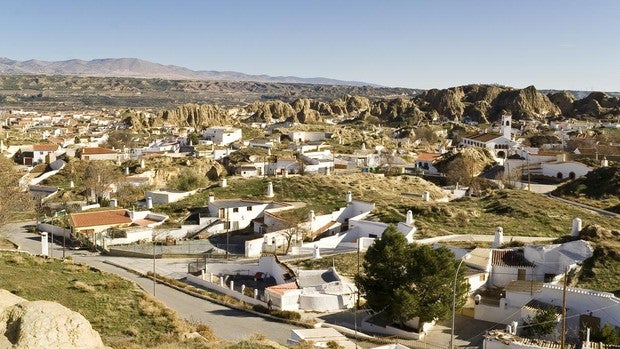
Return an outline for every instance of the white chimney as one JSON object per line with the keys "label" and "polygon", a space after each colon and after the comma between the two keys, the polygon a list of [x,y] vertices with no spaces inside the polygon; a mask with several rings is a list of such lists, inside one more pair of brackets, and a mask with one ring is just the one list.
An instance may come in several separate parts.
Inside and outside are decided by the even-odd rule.
{"label": "white chimney", "polygon": [[215,200],[215,198],[213,193],[209,193],[208,199],[208,203],[213,203]]}
{"label": "white chimney", "polygon": [[492,248],[499,248],[504,243],[503,238],[503,228],[501,227],[497,227],[495,232],[495,236],[494,241],[492,245]]}
{"label": "white chimney", "polygon": [[109,203],[110,207],[116,208],[118,206],[117,201],[117,199],[110,199]]}
{"label": "white chimney", "polygon": [[572,222],[572,225],[571,236],[575,237],[579,236],[579,233],[582,229],[582,220],[579,218],[574,218]]}
{"label": "white chimney", "polygon": [[422,195],[422,199],[425,203],[426,202],[430,201],[430,193],[428,191],[424,191]]}
{"label": "white chimney", "polygon": [[405,223],[409,225],[413,225],[414,221],[413,219],[413,215],[411,210],[408,210],[406,214],[406,219]]}
{"label": "white chimney", "polygon": [[315,220],[315,214],[314,210],[310,210],[308,215],[308,219],[311,223],[312,222]]}
{"label": "white chimney", "polygon": [[347,204],[350,204],[352,201],[352,193],[351,191],[347,191],[345,195],[345,200]]}
{"label": "white chimney", "polygon": [[273,183],[270,181],[268,184],[267,188],[266,197],[270,198],[274,197]]}
{"label": "white chimney", "polygon": [[512,330],[512,334],[516,336],[517,335],[517,331],[518,323],[517,321],[513,321],[511,324]]}
{"label": "white chimney", "polygon": [[602,157],[604,158],[601,161],[601,167],[608,167],[609,165],[609,163],[606,157]]}
{"label": "white chimney", "polygon": [[146,198],[146,204],[148,210],[149,208],[149,210],[153,208],[152,196],[151,198],[150,196]]}
{"label": "white chimney", "polygon": [[50,255],[49,254],[48,243],[48,233],[46,232],[42,232],[41,235],[41,255],[46,256]]}
{"label": "white chimney", "polygon": [[129,175],[130,173],[129,167],[125,167],[125,175]]}
{"label": "white chimney", "polygon": [[313,259],[319,259],[321,258],[319,246],[316,243],[314,246],[313,257]]}
{"label": "white chimney", "polygon": [[219,186],[223,188],[226,188],[227,186],[227,179],[225,178],[220,178],[219,181]]}
{"label": "white chimney", "polygon": [[70,182],[70,188],[74,188],[75,186],[74,182],[72,179]]}
{"label": "white chimney", "polygon": [[361,148],[362,151],[365,151],[366,150],[366,146],[365,142],[363,142]]}
{"label": "white chimney", "polygon": [[140,166],[143,170],[145,167],[145,162],[143,158],[140,162]]}

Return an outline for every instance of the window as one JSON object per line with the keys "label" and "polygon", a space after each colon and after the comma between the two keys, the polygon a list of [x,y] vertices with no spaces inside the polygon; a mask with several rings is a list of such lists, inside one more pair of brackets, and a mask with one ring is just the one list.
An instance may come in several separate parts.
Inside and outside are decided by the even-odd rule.
{"label": "window", "polygon": [[233,210],[233,213],[235,213],[239,212],[239,208],[233,208],[232,212]]}
{"label": "window", "polygon": [[248,211],[252,211],[252,206],[247,206],[246,209]]}
{"label": "window", "polygon": [[517,280],[525,280],[526,276],[526,270],[524,269],[518,269],[518,270]]}
{"label": "window", "polygon": [[486,274],[481,274],[479,278],[479,281],[485,281],[486,279]]}

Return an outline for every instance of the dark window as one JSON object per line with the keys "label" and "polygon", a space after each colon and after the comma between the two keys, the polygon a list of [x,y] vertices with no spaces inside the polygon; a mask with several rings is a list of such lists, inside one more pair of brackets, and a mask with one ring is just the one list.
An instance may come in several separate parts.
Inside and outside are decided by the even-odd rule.
{"label": "dark window", "polygon": [[234,213],[239,212],[239,208],[233,208],[233,211]]}
{"label": "dark window", "polygon": [[247,206],[246,209],[248,211],[252,211],[252,206]]}

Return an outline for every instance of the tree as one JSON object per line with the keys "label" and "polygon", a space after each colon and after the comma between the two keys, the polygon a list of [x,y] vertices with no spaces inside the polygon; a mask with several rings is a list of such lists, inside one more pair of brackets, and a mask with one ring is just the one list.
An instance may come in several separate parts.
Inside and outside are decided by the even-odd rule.
{"label": "tree", "polygon": [[194,172],[190,171],[184,171],[180,173],[170,181],[168,182],[168,186],[174,189],[182,191],[189,191],[200,188],[206,186],[207,182],[206,177],[200,175]]}
{"label": "tree", "polygon": [[524,328],[525,330],[525,335],[530,337],[541,338],[545,337],[553,333],[556,328],[558,320],[558,315],[556,309],[550,306],[545,308],[537,310],[536,314],[532,317],[528,317],[527,324]]}
{"label": "tree", "polygon": [[5,224],[9,221],[12,214],[19,212],[28,211],[33,208],[33,201],[28,193],[21,190],[19,186],[19,174],[14,170],[12,161],[3,156],[0,155],[0,209],[0,226]]}
{"label": "tree", "polygon": [[86,161],[80,166],[76,166],[73,170],[72,174],[82,179],[82,186],[87,191],[86,196],[88,197],[93,193],[97,202],[104,196],[104,195],[109,186],[118,182],[122,175],[118,168],[113,163],[105,161]]}
{"label": "tree", "polygon": [[[389,320],[403,324],[407,321],[417,316],[423,322],[446,318],[451,314],[453,290],[452,285],[458,265],[452,252],[446,248],[434,249],[427,245],[409,244],[403,234],[396,230],[391,224],[384,232],[380,240],[376,241],[367,251],[363,263],[365,274],[356,276],[356,283],[365,296],[368,304],[374,311],[382,311]],[[464,304],[468,288],[464,275],[465,268],[461,268],[458,275],[456,288],[457,292],[456,305],[460,308]]]}
{"label": "tree", "polygon": [[608,323],[606,323],[601,330],[596,332],[592,337],[593,340],[603,342],[601,343],[616,345],[620,345],[620,336],[616,330]]}

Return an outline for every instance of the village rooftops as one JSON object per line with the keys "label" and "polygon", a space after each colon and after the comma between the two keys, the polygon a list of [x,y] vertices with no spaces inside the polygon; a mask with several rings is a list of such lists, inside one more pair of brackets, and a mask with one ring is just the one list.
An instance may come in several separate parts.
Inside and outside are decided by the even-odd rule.
{"label": "village rooftops", "polygon": [[58,145],[54,144],[36,144],[34,145],[33,146],[33,151],[53,152],[58,150]]}
{"label": "village rooftops", "polygon": [[535,311],[549,309],[549,308],[553,308],[554,309],[556,314],[561,314],[562,312],[562,308],[561,306],[548,303],[544,302],[534,299],[533,299],[523,306],[523,309],[531,310]]}
{"label": "village rooftops", "polygon": [[492,265],[497,266],[522,267],[534,267],[534,264],[525,259],[523,250],[507,250],[502,249],[498,250],[492,250]]}
{"label": "village rooftops", "polygon": [[441,157],[442,154],[438,153],[436,153],[420,152],[416,160],[419,161],[433,161],[440,157]]}
{"label": "village rooftops", "polygon": [[471,134],[464,137],[464,138],[481,142],[487,142],[503,136],[501,134],[493,132],[487,132],[489,133]]}
{"label": "village rooftops", "polygon": [[267,288],[270,291],[276,294],[281,295],[288,291],[298,289],[298,285],[294,282],[290,282],[288,283],[287,283],[271,286]]}
{"label": "village rooftops", "polygon": [[110,154],[114,154],[118,153],[117,151],[110,149],[98,147],[85,147],[81,150],[83,155],[89,155]]}
{"label": "village rooftops", "polygon": [[505,287],[506,292],[539,292],[543,286],[543,282],[539,281],[525,280],[516,280],[511,282],[507,285]]}
{"label": "village rooftops", "polygon": [[91,212],[75,213],[70,214],[70,218],[72,225],[76,228],[107,225],[114,225],[131,224],[132,220],[127,210],[123,209],[117,209],[119,210],[96,211]]}
{"label": "village rooftops", "polygon": [[247,200],[229,199],[222,200],[218,200],[210,203],[210,204],[217,208],[232,208],[252,206],[256,206],[268,204],[272,202],[251,201]]}
{"label": "village rooftops", "polygon": [[309,287],[314,287],[322,285],[326,283],[335,282],[340,280],[334,269],[331,268],[327,270],[298,270],[297,283],[300,288]]}

